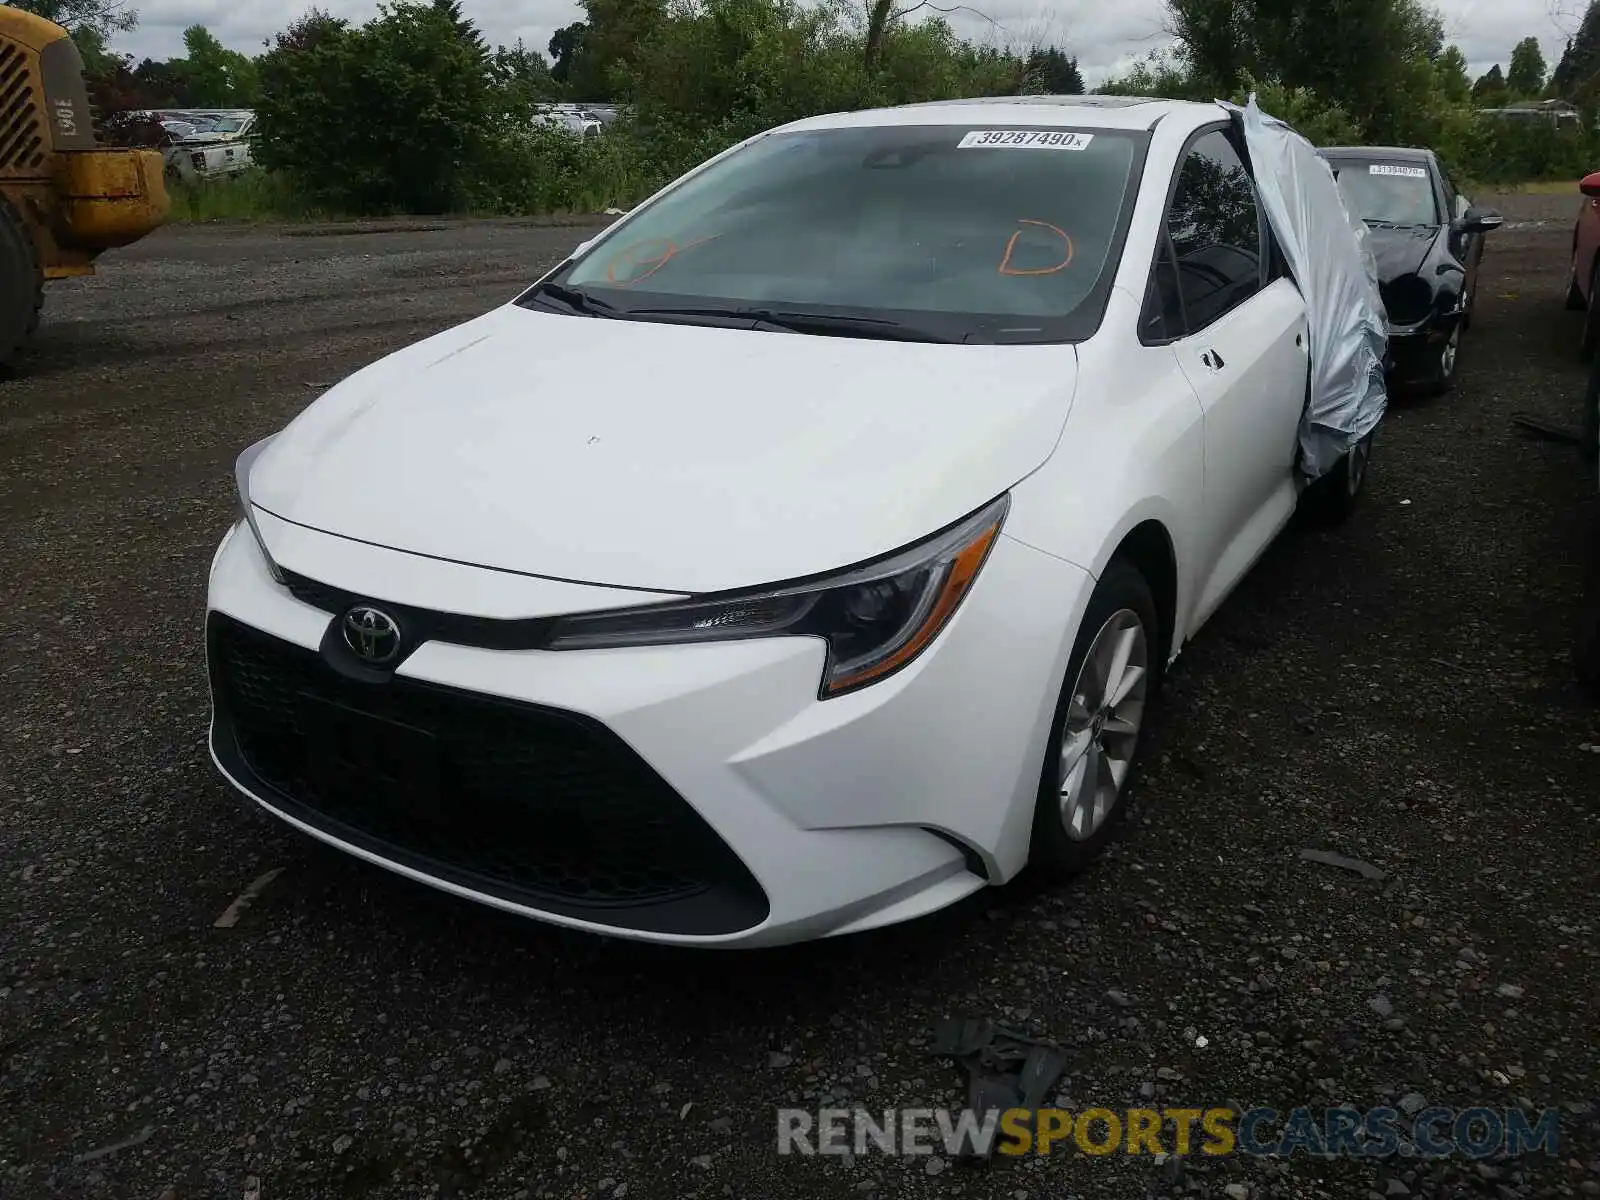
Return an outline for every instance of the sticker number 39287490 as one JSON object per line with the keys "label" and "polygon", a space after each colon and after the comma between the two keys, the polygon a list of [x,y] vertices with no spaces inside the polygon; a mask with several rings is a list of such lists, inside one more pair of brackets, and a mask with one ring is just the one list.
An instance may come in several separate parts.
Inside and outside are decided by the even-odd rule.
{"label": "sticker number 39287490", "polygon": [[1063,130],[974,130],[966,133],[958,144],[958,148],[1020,148],[1082,151],[1091,143],[1094,135]]}

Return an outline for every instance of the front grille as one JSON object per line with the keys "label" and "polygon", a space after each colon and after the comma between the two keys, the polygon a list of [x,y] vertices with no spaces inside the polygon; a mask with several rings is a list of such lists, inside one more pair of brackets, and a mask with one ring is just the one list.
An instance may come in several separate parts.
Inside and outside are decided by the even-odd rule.
{"label": "front grille", "polygon": [[[668,784],[606,727],[579,715],[507,702],[397,677],[378,684],[349,679],[327,665],[318,655],[213,613],[208,631],[218,757],[241,781],[285,813],[380,856],[489,895],[614,926],[684,933],[729,933],[759,923],[767,913],[766,896],[732,850]],[[330,732],[338,728],[357,739],[357,754]],[[417,794],[423,774],[438,782]],[[348,723],[367,722],[352,736]]]}
{"label": "front grille", "polygon": [[494,619],[422,609],[348,591],[284,570],[284,584],[296,599],[324,612],[337,615],[360,603],[375,603],[392,612],[406,632],[406,654],[425,641],[437,640],[459,645],[501,650],[537,649],[546,645],[554,620],[550,618]]}
{"label": "front grille", "polygon": [[40,169],[46,161],[46,151],[38,112],[34,104],[33,78],[22,48],[14,43],[0,44],[0,171],[28,171]]}

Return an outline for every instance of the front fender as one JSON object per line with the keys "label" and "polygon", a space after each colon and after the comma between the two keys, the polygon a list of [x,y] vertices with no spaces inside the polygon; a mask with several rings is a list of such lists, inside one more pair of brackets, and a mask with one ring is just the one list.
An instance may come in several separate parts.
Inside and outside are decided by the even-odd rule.
{"label": "front fender", "polygon": [[1095,340],[1080,346],[1080,375],[1074,402],[1055,452],[1041,468],[1015,488],[1007,533],[1039,550],[1075,564],[1098,579],[1130,533],[1144,522],[1158,522],[1168,537],[1177,573],[1173,647],[1182,646],[1197,584],[1194,548],[1201,528],[1204,475],[1203,413],[1199,402],[1169,348],[1140,346],[1133,338],[1112,345]]}

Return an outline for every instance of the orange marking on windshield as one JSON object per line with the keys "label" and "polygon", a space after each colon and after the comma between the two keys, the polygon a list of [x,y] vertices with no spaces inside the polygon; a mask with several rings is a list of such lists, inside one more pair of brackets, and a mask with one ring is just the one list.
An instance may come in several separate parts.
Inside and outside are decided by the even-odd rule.
{"label": "orange marking on windshield", "polygon": [[1062,239],[1065,246],[1065,257],[1060,263],[1044,268],[1018,268],[1011,265],[1012,256],[1017,242],[1024,231],[1020,230],[1013,233],[1009,239],[997,270],[999,274],[1007,276],[1040,276],[1056,273],[1069,267],[1074,258],[1074,246],[1071,237],[1057,226],[1044,221],[1029,219],[1018,219],[1018,224],[1039,226],[1052,232]]}
{"label": "orange marking on windshield", "polygon": [[[711,235],[680,246],[671,238],[653,238],[627,244],[616,252],[608,262],[605,273],[608,282],[621,286],[632,286],[654,274],[680,253],[714,239],[717,235]],[[648,270],[626,279],[617,279],[617,268],[624,265],[631,266],[647,266]],[[659,244],[665,247],[662,252],[653,256],[639,257],[637,253],[641,247],[646,247]]]}

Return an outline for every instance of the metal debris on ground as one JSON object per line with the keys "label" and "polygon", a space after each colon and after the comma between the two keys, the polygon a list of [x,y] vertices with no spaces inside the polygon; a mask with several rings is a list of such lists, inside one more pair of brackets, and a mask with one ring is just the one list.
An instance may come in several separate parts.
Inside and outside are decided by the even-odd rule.
{"label": "metal debris on ground", "polygon": [[[968,1109],[981,1124],[989,1112],[1001,1113],[1013,1109],[1023,1109],[1035,1114],[1067,1066],[1068,1058],[1061,1048],[984,1020],[952,1018],[942,1021],[935,1029],[931,1054],[952,1059],[968,1073]],[[958,1150],[957,1157],[970,1160],[991,1157],[996,1141],[992,1139],[985,1151],[978,1151],[969,1143]]]}
{"label": "metal debris on ground", "polygon": [[73,1161],[80,1164],[99,1160],[121,1151],[142,1145],[152,1137],[155,1131],[155,1126],[145,1126],[137,1133],[121,1141],[75,1155]]}
{"label": "metal debris on ground", "polygon": [[1300,851],[1300,859],[1347,870],[1361,875],[1370,880],[1383,880],[1388,876],[1384,870],[1363,861],[1328,851],[1307,848]]}
{"label": "metal debris on ground", "polygon": [[1581,444],[1581,435],[1574,429],[1547,421],[1542,418],[1527,414],[1517,414],[1512,417],[1513,424],[1535,433],[1548,440],[1575,445]]}
{"label": "metal debris on ground", "polygon": [[214,928],[232,928],[237,924],[244,910],[252,904],[272,881],[282,873],[283,868],[275,868],[266,872],[254,880],[224,911],[214,922]]}

